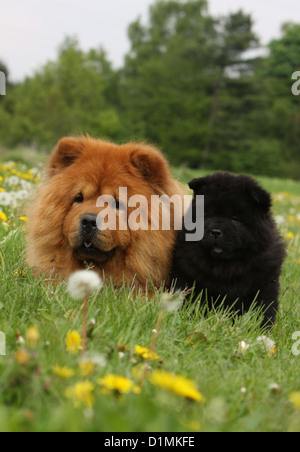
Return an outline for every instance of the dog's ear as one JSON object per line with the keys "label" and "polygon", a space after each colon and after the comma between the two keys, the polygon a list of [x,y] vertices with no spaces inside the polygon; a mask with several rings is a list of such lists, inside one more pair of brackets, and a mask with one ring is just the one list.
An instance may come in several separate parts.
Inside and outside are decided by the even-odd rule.
{"label": "dog's ear", "polygon": [[251,183],[249,186],[249,192],[252,199],[262,208],[266,211],[266,212],[270,210],[272,205],[272,201],[271,194],[268,192],[258,184],[256,182],[255,184]]}
{"label": "dog's ear", "polygon": [[169,166],[167,161],[164,157],[159,150],[154,147],[147,145],[137,145],[135,149],[131,151],[130,160],[131,164],[134,168],[147,182],[153,186],[158,186],[166,192],[167,191],[167,187],[171,177]]}
{"label": "dog's ear", "polygon": [[203,177],[204,178],[197,178],[190,181],[188,185],[190,189],[194,191],[196,194],[200,194],[200,193],[204,186],[207,182],[207,178]]}
{"label": "dog's ear", "polygon": [[60,140],[58,144],[52,153],[49,160],[48,165],[47,172],[48,176],[52,176],[63,169],[71,165],[80,155],[82,151],[83,147],[83,140],[80,138],[67,137]]}

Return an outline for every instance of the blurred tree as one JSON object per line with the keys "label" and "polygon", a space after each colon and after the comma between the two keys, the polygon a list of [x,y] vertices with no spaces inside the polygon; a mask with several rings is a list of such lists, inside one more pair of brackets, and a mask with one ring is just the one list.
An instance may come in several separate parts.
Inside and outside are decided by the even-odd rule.
{"label": "blurred tree", "polygon": [[72,134],[88,133],[96,136],[109,137],[114,137],[119,127],[118,115],[107,98],[111,89],[110,84],[110,77],[113,72],[103,50],[92,50],[86,53],[81,50],[77,40],[73,38],[67,38],[59,49],[57,61],[48,63],[32,77],[28,78],[14,90],[13,96],[14,100],[14,108],[11,120],[10,131],[10,144],[14,145],[18,143],[34,144],[40,147],[50,147],[62,136]]}
{"label": "blurred tree", "polygon": [[207,168],[264,174],[300,177],[300,128],[299,97],[291,93],[293,72],[299,71],[300,24],[285,24],[282,29],[282,36],[269,44],[267,55],[257,57],[259,42],[253,30],[253,22],[251,16],[241,11],[218,18],[209,16],[206,0],[157,0],[150,8],[149,21],[144,25],[139,18],[129,26],[130,51],[126,56],[124,67],[117,71],[113,69],[103,49],[82,50],[76,38],[67,38],[60,47],[56,59],[44,65],[41,69],[16,87],[11,84],[6,66],[0,63],[0,69],[7,74],[8,87],[7,96],[0,96],[0,141],[10,145],[25,143],[48,149],[63,135],[86,133],[119,141],[135,139],[152,141],[163,148],[174,165],[185,164],[194,168]]}
{"label": "blurred tree", "polygon": [[245,52],[258,48],[259,41],[252,29],[253,23],[251,16],[240,11],[219,19],[216,25],[217,33],[217,40],[214,53],[212,57],[214,62],[214,92],[210,110],[208,128],[200,167],[204,168],[208,163],[212,147],[217,158],[212,157],[209,162],[213,165],[219,161],[219,153],[226,153],[225,160],[228,168],[229,161],[233,162],[230,153],[235,152],[241,147],[245,132],[249,127],[249,115],[255,106],[255,89],[253,76],[255,69],[256,59],[245,57]]}
{"label": "blurred tree", "polygon": [[300,170],[300,95],[296,96],[292,94],[291,90],[292,86],[295,82],[292,78],[293,73],[300,70],[300,24],[287,23],[282,26],[282,34],[281,38],[271,41],[269,45],[269,55],[265,60],[260,72],[261,80],[264,88],[265,104],[265,115],[263,136],[270,146],[265,145],[269,154],[276,149],[280,164],[278,168],[278,172],[295,177],[299,178]]}
{"label": "blurred tree", "polygon": [[253,114],[259,93],[259,86],[253,76],[257,59],[246,58],[244,53],[258,47],[258,40],[252,29],[253,25],[251,17],[241,11],[219,19],[214,19],[207,13],[207,2],[202,0],[174,1],[159,0],[151,7],[149,25],[144,27],[139,19],[130,26],[129,33],[131,48],[121,75],[122,122],[126,125],[127,132],[134,136],[143,137],[161,145],[176,164],[185,163],[193,167],[210,167],[237,170],[248,157],[242,156],[240,165],[237,165],[241,153],[248,151],[251,141]]}
{"label": "blurred tree", "polygon": [[139,19],[129,27],[129,36],[132,48],[126,58],[125,66],[120,75],[120,83],[122,119],[129,137],[145,138],[161,145],[176,164],[184,162],[190,162],[199,157],[199,149],[203,148],[210,102],[211,80],[213,70],[211,54],[214,50],[216,33],[213,19],[207,14],[207,2],[203,0],[191,0],[186,2],[180,1],[158,1],[150,9],[150,20],[148,26],[143,26]]}

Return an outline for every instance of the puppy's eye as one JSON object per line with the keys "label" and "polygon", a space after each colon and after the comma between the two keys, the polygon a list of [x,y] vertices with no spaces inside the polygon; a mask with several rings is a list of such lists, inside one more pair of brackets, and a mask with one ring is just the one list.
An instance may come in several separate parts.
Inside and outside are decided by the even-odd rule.
{"label": "puppy's eye", "polygon": [[84,200],[83,195],[81,192],[80,195],[79,193],[75,199],[74,198],[74,203],[77,203],[78,204],[83,202]]}
{"label": "puppy's eye", "polygon": [[232,219],[232,221],[238,222],[242,222],[241,221],[240,217],[236,216],[233,216]]}

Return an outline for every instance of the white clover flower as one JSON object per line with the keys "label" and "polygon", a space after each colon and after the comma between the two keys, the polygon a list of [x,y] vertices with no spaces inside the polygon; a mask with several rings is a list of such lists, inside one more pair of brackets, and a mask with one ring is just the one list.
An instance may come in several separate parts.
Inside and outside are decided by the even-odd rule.
{"label": "white clover flower", "polygon": [[72,298],[79,300],[84,298],[90,295],[94,292],[99,291],[103,287],[103,283],[101,279],[96,272],[88,270],[83,270],[75,272],[71,275],[68,282],[67,289]]}
{"label": "white clover flower", "polygon": [[0,205],[4,206],[8,206],[12,204],[13,200],[10,193],[4,192],[0,192]]}
{"label": "white clover flower", "polygon": [[261,348],[267,352],[270,352],[273,348],[276,345],[274,341],[266,336],[261,336],[257,338],[257,341],[261,347]]}

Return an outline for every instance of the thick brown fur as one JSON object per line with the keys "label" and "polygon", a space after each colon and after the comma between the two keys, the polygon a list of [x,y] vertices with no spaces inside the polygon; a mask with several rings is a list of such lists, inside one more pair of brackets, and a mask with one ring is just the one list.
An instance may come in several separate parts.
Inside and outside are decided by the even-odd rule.
{"label": "thick brown fur", "polygon": [[[67,277],[76,270],[85,268],[86,264],[92,264],[98,273],[112,279],[115,286],[134,283],[137,287],[145,288],[150,277],[156,287],[168,281],[174,244],[176,239],[173,221],[169,231],[155,230],[131,230],[99,231],[93,236],[91,248],[85,248],[87,256],[83,256],[77,251],[84,241],[81,237],[82,219],[85,215],[98,215],[102,208],[95,205],[100,195],[111,195],[118,201],[119,187],[127,187],[129,198],[134,195],[143,195],[149,202],[149,222],[151,206],[150,199],[151,195],[179,195],[182,199],[184,192],[171,175],[167,161],[155,147],[141,143],[131,143],[119,145],[87,137],[62,139],[52,153],[47,166],[44,180],[37,192],[28,213],[27,254],[27,262],[36,274],[55,274]],[[92,255],[88,259],[89,251],[96,248],[96,258]],[[128,216],[134,208],[128,208]]]}

